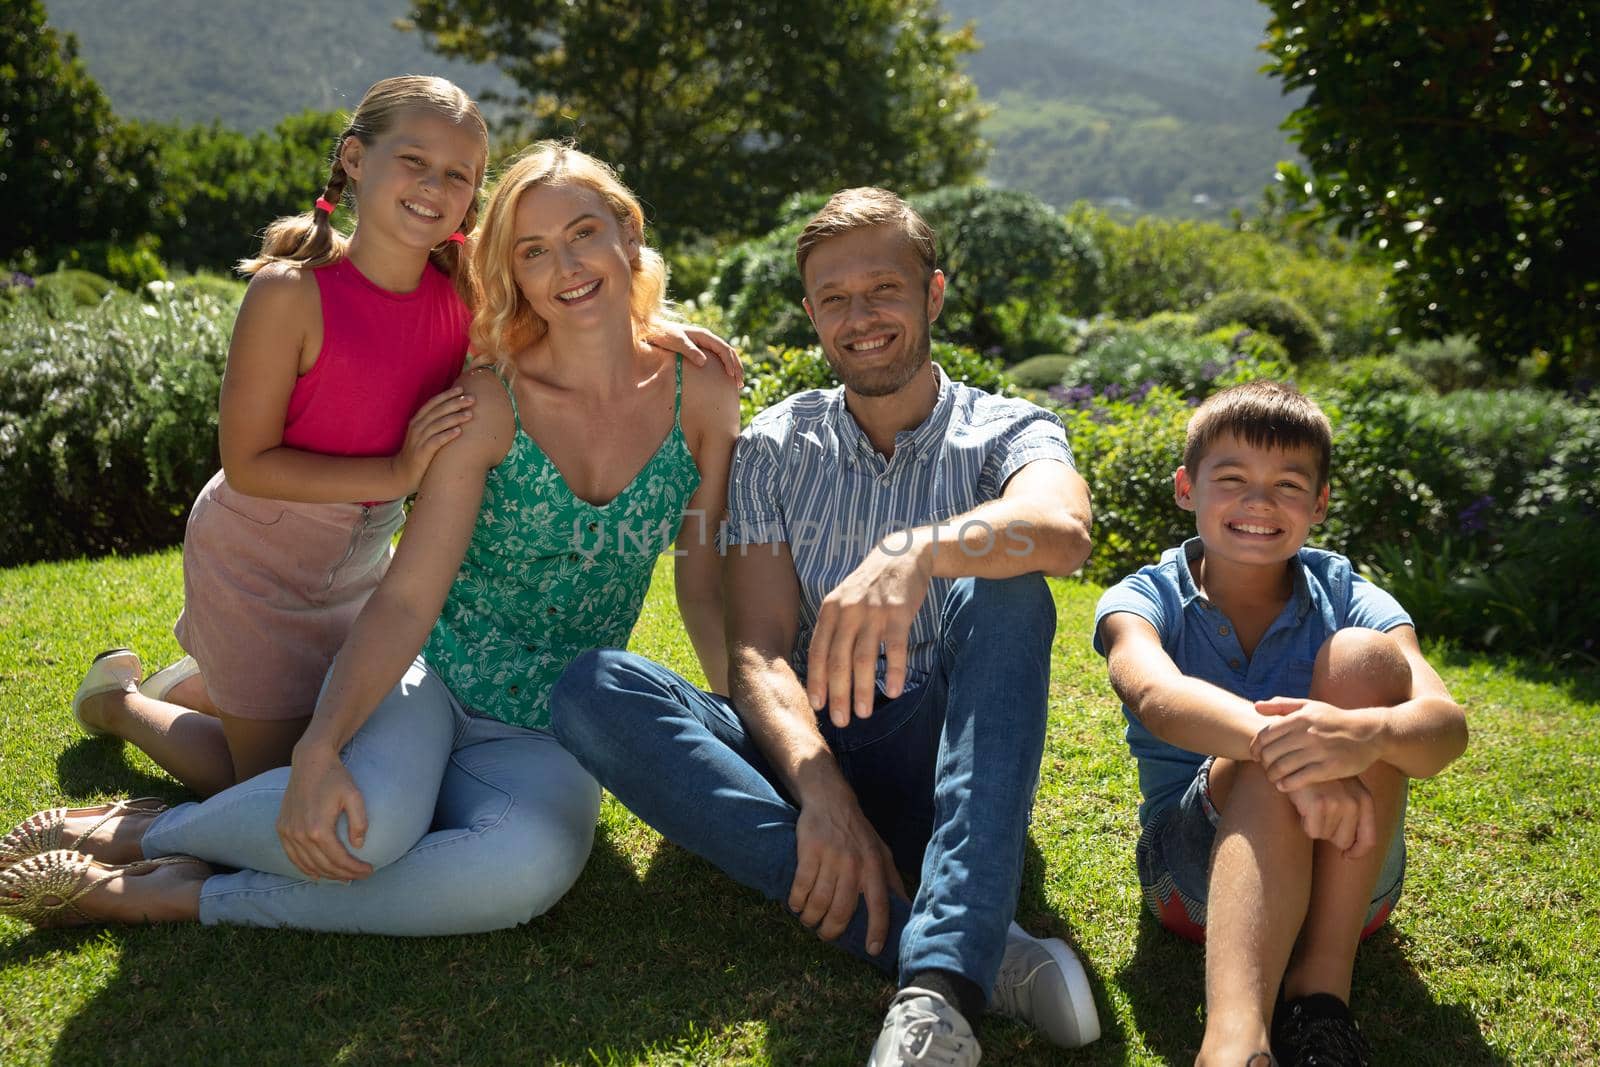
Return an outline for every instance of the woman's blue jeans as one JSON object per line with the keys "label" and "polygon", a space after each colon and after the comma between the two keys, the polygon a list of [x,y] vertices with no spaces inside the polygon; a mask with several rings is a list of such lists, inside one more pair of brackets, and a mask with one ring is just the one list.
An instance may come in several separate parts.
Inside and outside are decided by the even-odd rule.
{"label": "woman's blue jeans", "polygon": [[[1044,578],[1034,574],[1003,580],[963,579],[954,583],[945,604],[939,667],[924,685],[893,700],[881,697],[873,715],[838,730],[823,716],[818,725],[862,807],[905,871],[921,871],[914,902],[893,899],[890,937],[878,958],[865,952],[866,907],[861,901],[839,943],[904,980],[930,968],[961,974],[987,992],[994,985],[1019,889],[1026,835],[1043,749],[1055,608]],[[727,700],[702,691],[665,667],[620,650],[596,650],[576,659],[552,693],[552,730],[568,750],[627,807],[667,837],[774,900],[786,901],[796,872],[796,808]]]}
{"label": "woman's blue jeans", "polygon": [[[310,880],[287,859],[275,828],[290,769],[271,770],[198,803],[179,805],[156,818],[141,840],[146,857],[185,853],[237,871],[209,877],[201,888],[201,922],[396,935],[471,933],[511,927],[545,911],[574,884],[589,854],[599,807],[599,787],[551,735],[469,713],[420,657],[340,753],[362,794],[368,817],[366,841],[350,851],[376,868],[370,876],[350,882]],[[337,832],[349,848],[346,820],[341,814]]]}

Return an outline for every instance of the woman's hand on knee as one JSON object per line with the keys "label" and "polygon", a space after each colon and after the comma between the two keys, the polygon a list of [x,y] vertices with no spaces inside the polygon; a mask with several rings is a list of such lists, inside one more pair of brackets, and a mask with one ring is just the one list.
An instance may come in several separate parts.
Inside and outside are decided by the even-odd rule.
{"label": "woman's hand on knee", "polygon": [[342,812],[347,818],[350,844],[358,849],[364,843],[367,826],[364,799],[349,772],[335,754],[308,755],[297,749],[275,829],[291,862],[311,878],[346,881],[368,877],[374,871],[371,865],[352,855],[338,836],[338,818]]}

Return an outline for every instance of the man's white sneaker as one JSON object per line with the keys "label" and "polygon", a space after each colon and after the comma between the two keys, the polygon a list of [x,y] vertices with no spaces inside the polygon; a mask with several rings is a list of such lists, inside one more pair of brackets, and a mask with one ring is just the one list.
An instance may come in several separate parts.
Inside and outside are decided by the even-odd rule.
{"label": "man's white sneaker", "polygon": [[960,1011],[948,1003],[940,994],[915,987],[907,987],[899,992],[891,1003],[867,1067],[974,1067],[979,1063],[981,1052],[971,1027]]}
{"label": "man's white sneaker", "polygon": [[1090,985],[1081,962],[1063,940],[1033,938],[1014,922],[1009,926],[1006,948],[993,993],[989,1010],[1031,1024],[1057,1046],[1076,1049],[1099,1038],[1100,1027]]}

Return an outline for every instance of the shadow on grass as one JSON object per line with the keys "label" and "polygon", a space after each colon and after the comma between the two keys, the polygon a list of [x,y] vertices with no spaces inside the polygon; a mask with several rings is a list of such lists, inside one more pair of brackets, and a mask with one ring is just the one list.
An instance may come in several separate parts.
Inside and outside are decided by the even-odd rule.
{"label": "shadow on grass", "polygon": [[[1358,955],[1353,987],[1352,1009],[1374,1051],[1375,1062],[1449,1065],[1510,1063],[1487,1045],[1472,1014],[1465,1006],[1437,1003],[1409,958],[1407,939],[1387,924],[1364,943]],[[1204,966],[1202,949],[1167,932],[1142,908],[1134,955],[1118,974],[1118,982],[1127,995],[1145,1043],[1168,1063],[1191,1063],[1203,1037]]]}
{"label": "shadow on grass", "polygon": [[[662,842],[641,877],[603,828],[580,884],[552,912],[517,930],[471,937],[406,939],[190,926],[34,933],[0,949],[0,967],[15,963],[45,965],[53,954],[93,952],[96,939],[110,938],[119,957],[114,975],[66,1021],[50,1061],[68,1067],[88,1062],[177,1065],[193,1063],[630,1063],[657,1055],[672,1062],[764,1058],[775,1064],[860,1064],[866,1057],[894,988],[889,979],[813,936],[781,910],[683,850]],[[1025,1065],[1059,1062],[1061,1054],[1024,1027],[997,1020],[982,1029],[987,1061]],[[1030,849],[1024,918],[1039,932],[1063,933],[1061,921],[1043,911],[1042,860]]]}
{"label": "shadow on grass", "polygon": [[149,774],[129,764],[124,752],[125,742],[112,738],[86,738],[70,745],[58,755],[56,764],[57,778],[63,792],[71,796],[95,796],[105,794],[130,797],[157,796],[171,804],[196,798],[167,775]]}
{"label": "shadow on grass", "polygon": [[1493,671],[1507,673],[1522,681],[1551,686],[1561,690],[1574,700],[1590,704],[1600,702],[1600,666],[1582,663],[1560,663],[1527,657],[1468,650],[1452,645],[1443,649],[1438,656],[1439,663],[1454,668],[1488,668]]}

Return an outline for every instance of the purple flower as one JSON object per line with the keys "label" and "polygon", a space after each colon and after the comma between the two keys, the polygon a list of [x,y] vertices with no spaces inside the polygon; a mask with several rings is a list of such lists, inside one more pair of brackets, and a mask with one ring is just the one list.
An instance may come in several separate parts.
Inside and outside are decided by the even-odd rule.
{"label": "purple flower", "polygon": [[13,271],[8,278],[0,278],[0,289],[18,287],[31,289],[35,287],[35,279],[22,271]]}
{"label": "purple flower", "polygon": [[1103,390],[1103,394],[1107,399],[1114,400],[1120,397],[1124,390],[1121,384],[1113,382],[1106,385]]}
{"label": "purple flower", "polygon": [[1069,387],[1062,385],[1048,387],[1047,393],[1060,404],[1077,409],[1085,408],[1093,399],[1094,391],[1092,387],[1087,385],[1080,385]]}
{"label": "purple flower", "polygon": [[1226,367],[1214,361],[1208,360],[1201,366],[1200,371],[1201,376],[1204,381],[1210,381],[1217,377]]}
{"label": "purple flower", "polygon": [[1458,514],[1458,527],[1460,532],[1468,534],[1485,532],[1488,528],[1488,513],[1495,503],[1495,497],[1486,493],[1467,505]]}

